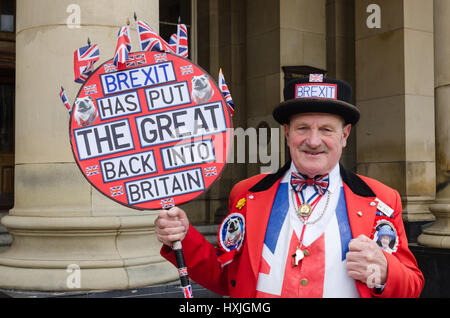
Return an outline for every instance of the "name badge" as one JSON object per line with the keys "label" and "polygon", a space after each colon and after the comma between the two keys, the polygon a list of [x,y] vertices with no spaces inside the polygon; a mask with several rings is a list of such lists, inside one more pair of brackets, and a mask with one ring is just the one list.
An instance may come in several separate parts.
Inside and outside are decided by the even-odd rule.
{"label": "name badge", "polygon": [[379,199],[377,198],[374,200],[378,202],[377,209],[384,214],[389,217],[392,217],[392,215],[394,211],[394,209],[393,209]]}

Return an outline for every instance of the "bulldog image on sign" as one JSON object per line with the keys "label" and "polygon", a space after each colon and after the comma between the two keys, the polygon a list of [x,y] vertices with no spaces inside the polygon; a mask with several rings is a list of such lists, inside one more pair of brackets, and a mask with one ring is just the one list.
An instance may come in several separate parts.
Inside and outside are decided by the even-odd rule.
{"label": "bulldog image on sign", "polygon": [[89,96],[81,98],[77,98],[75,102],[75,110],[74,117],[77,122],[79,126],[84,126],[82,127],[88,126],[96,120],[98,116],[98,112],[94,104],[93,99]]}
{"label": "bulldog image on sign", "polygon": [[209,101],[213,97],[214,93],[213,87],[211,86],[208,75],[204,74],[200,76],[193,76],[191,80],[192,82],[192,91],[191,93],[193,101],[198,104],[205,103]]}

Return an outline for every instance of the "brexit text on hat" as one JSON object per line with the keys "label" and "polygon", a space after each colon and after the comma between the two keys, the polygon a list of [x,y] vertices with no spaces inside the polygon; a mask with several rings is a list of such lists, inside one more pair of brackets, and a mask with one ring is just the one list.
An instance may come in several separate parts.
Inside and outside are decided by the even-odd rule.
{"label": "brexit text on hat", "polygon": [[323,83],[319,84],[311,83],[300,83],[295,85],[295,99],[307,98],[328,99],[337,99],[337,84],[331,84]]}

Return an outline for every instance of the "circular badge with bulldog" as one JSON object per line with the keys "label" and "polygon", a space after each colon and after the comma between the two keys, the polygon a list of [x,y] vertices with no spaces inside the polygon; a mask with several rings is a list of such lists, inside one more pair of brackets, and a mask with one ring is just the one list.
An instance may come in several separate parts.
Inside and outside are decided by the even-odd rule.
{"label": "circular badge with bulldog", "polygon": [[221,247],[225,252],[229,252],[235,249],[238,251],[242,245],[244,239],[245,233],[245,219],[243,215],[239,213],[231,213],[223,220],[220,226],[218,233],[218,241]]}
{"label": "circular badge with bulldog", "polygon": [[128,207],[142,210],[167,208],[187,202],[207,191],[222,173],[231,144],[232,122],[228,107],[214,79],[200,67],[189,60],[170,53],[158,52],[138,52],[129,54],[129,60],[118,69],[112,59],[98,67],[82,86],[75,101],[70,120],[70,140],[74,157],[82,173],[95,188],[111,199]]}

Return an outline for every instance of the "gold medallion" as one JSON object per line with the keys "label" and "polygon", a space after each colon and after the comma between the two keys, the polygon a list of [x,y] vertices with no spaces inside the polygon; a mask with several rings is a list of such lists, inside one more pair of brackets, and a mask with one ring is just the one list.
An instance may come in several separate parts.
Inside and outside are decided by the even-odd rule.
{"label": "gold medallion", "polygon": [[302,217],[307,217],[311,214],[312,210],[311,206],[307,203],[303,203],[298,209],[297,214]]}

